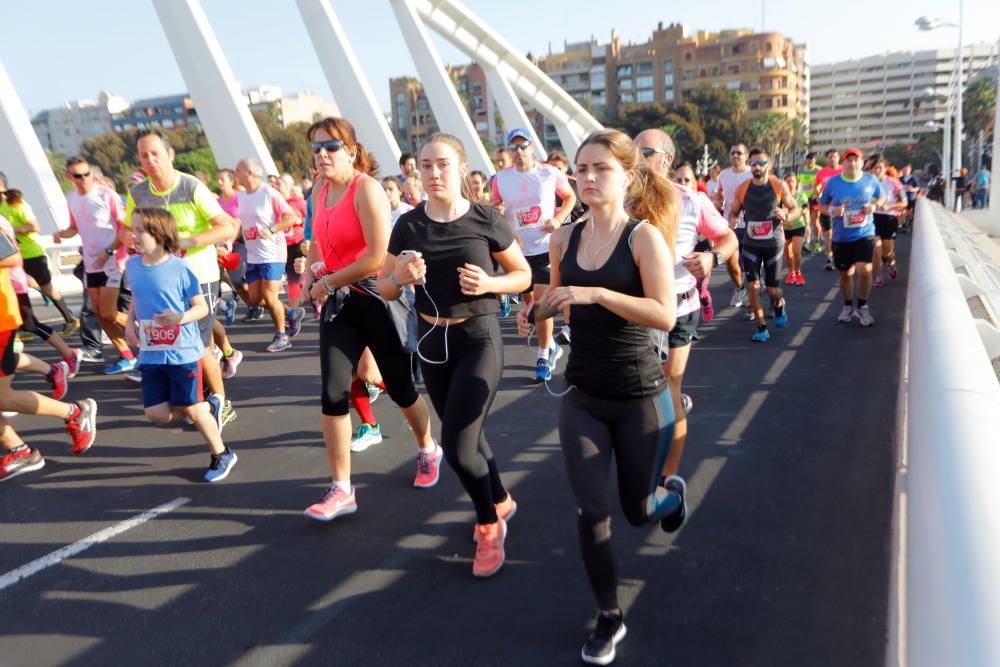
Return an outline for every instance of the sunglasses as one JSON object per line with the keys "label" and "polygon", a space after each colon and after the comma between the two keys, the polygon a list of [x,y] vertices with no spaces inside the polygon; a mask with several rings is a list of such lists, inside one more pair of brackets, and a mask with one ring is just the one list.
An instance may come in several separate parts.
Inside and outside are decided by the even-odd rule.
{"label": "sunglasses", "polygon": [[310,142],[310,147],[314,154],[318,154],[323,150],[329,153],[333,153],[338,151],[344,146],[344,142],[340,140],[329,140],[327,141],[316,141]]}
{"label": "sunglasses", "polygon": [[69,175],[76,180],[82,180],[89,177],[92,173],[90,171],[83,173],[73,173]]}
{"label": "sunglasses", "polygon": [[768,160],[752,160],[748,163],[751,167],[758,166],[765,166],[768,164]]}
{"label": "sunglasses", "polygon": [[532,145],[530,142],[521,142],[523,143],[511,144],[509,145],[509,149],[517,151],[529,151]]}
{"label": "sunglasses", "polygon": [[666,154],[666,150],[647,147],[643,147],[639,149],[641,153],[645,158],[649,158],[658,153],[662,154]]}

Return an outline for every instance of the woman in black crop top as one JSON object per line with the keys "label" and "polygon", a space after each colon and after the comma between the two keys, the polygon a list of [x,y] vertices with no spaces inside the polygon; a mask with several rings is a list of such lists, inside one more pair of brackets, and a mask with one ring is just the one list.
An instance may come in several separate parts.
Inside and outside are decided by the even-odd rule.
{"label": "woman in black crop top", "polygon": [[[577,184],[582,202],[590,206],[591,218],[556,231],[550,244],[551,284],[543,303],[536,305],[535,318],[547,318],[569,306],[573,338],[565,377],[570,386],[560,406],[559,435],[567,472],[577,505],[577,522],[583,559],[599,609],[596,626],[582,649],[585,662],[608,665],[626,631],[618,601],[616,568],[610,537],[610,479],[612,455],[616,463],[620,503],[629,522],[637,526],[678,514],[682,507],[680,495],[659,486],[661,470],[672,442],[674,419],[672,399],[649,330],[670,331],[675,324],[674,262],[670,251],[681,206],[677,193],[663,176],[647,171],[633,142],[620,131],[604,130],[589,135],[576,155]],[[530,332],[529,317],[519,315],[519,330],[523,336]],[[627,210],[648,221],[631,218]]]}
{"label": "woman in black crop top", "polygon": [[[477,517],[475,536],[478,543],[473,568],[474,576],[492,576],[503,565],[506,522],[516,511],[516,504],[502,484],[492,452],[483,433],[484,422],[499,385],[503,364],[503,346],[496,314],[499,310],[498,294],[520,293],[530,286],[530,269],[508,225],[493,208],[470,202],[469,171],[463,144],[451,135],[434,134],[419,151],[419,170],[428,201],[399,217],[391,235],[387,253],[377,285],[383,299],[399,299],[406,284],[415,286],[419,337],[417,350],[429,396],[441,420],[441,445],[447,460],[473,501]],[[495,261],[505,270],[502,276],[494,275]]]}

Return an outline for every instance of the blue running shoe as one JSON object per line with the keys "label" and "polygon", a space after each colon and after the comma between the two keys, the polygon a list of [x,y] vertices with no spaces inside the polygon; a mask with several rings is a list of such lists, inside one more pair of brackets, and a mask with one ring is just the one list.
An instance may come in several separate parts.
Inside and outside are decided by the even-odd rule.
{"label": "blue running shoe", "polygon": [[110,375],[120,374],[135,370],[138,363],[136,359],[126,359],[122,358],[117,363],[104,368],[104,373]]}
{"label": "blue running shoe", "polygon": [[783,302],[781,306],[775,309],[775,315],[774,320],[776,328],[783,328],[787,325],[789,320],[787,310],[787,304]]}
{"label": "blue running shoe", "polygon": [[305,314],[303,308],[299,307],[290,310],[286,318],[286,331],[289,338],[293,338],[300,333]]}
{"label": "blue running shoe", "polygon": [[225,451],[221,454],[212,454],[209,468],[205,471],[204,480],[207,482],[216,482],[226,478],[238,460],[236,453],[231,449],[227,447]]}
{"label": "blue running shoe", "polygon": [[220,433],[221,433],[224,425],[222,417],[223,409],[222,400],[217,394],[210,394],[206,399],[209,405],[211,415],[215,420]]}
{"label": "blue running shoe", "polygon": [[551,379],[552,375],[552,370],[548,361],[544,359],[537,359],[535,379],[536,383],[544,382]]}
{"label": "blue running shoe", "polygon": [[549,353],[548,364],[550,371],[554,371],[558,360],[563,354],[562,347],[557,342],[553,341],[553,347],[549,349]]}
{"label": "blue running shoe", "polygon": [[232,299],[222,299],[219,303],[219,309],[222,315],[226,327],[232,326],[235,320],[236,310],[236,302]]}
{"label": "blue running shoe", "polygon": [[768,328],[764,327],[759,329],[750,339],[754,342],[766,342],[769,338]]}
{"label": "blue running shoe", "polygon": [[503,294],[500,298],[501,316],[505,318],[509,316],[511,311],[511,300],[509,295]]}

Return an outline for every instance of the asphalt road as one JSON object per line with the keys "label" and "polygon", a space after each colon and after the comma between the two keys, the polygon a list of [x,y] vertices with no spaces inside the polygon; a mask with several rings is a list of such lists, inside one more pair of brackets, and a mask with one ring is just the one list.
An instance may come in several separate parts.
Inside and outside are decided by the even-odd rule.
{"label": "asphalt road", "polygon": [[[247,358],[227,388],[241,415],[223,434],[241,458],[229,479],[212,486],[199,481],[208,461],[207,449],[191,427],[158,428],[145,423],[137,387],[88,367],[72,382],[70,398],[92,396],[99,401],[99,438],[90,453],[74,458],[59,423],[21,415],[12,422],[24,438],[47,456],[46,468],[0,485],[0,576],[172,500],[177,507],[0,590],[0,664],[5,665],[307,665],[576,665],[594,607],[578,553],[574,509],[561,462],[555,417],[559,401],[531,382],[534,352],[517,338],[513,318],[504,321],[507,368],[486,430],[505,480],[520,505],[507,541],[507,564],[497,576],[483,581],[472,578],[471,505],[450,469],[433,490],[414,490],[415,445],[399,413],[386,397],[373,404],[386,438],[382,444],[353,457],[359,512],[327,524],[307,520],[301,511],[321,497],[329,477],[319,432],[317,328],[309,323],[288,353],[265,354],[269,325],[236,323],[230,333]],[[876,291],[870,305],[877,321],[871,329],[837,323],[836,274],[824,272],[820,258],[807,255],[804,287],[788,288],[791,324],[762,345],[749,342],[753,326],[727,306],[729,287],[720,271],[713,278],[718,314],[692,352],[685,390],[695,401],[682,473],[688,478],[690,521],[676,534],[630,527],[619,512],[613,521],[629,636],[619,648],[618,665],[882,665],[886,637],[895,414],[909,238],[901,237],[901,278]],[[16,387],[42,389],[42,380],[21,376]],[[28,350],[47,357],[49,348],[30,344]]]}

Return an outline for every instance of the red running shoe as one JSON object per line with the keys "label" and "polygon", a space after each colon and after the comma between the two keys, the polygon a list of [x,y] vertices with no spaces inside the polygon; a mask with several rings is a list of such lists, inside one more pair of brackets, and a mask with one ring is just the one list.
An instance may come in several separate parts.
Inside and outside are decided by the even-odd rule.
{"label": "red running shoe", "polygon": [[96,425],[97,403],[92,399],[88,398],[77,402],[75,414],[66,420],[66,430],[72,441],[72,454],[81,454],[88,450],[93,444],[96,438]]}
{"label": "red running shoe", "polygon": [[51,364],[50,373],[45,377],[52,387],[52,399],[59,401],[65,397],[68,392],[68,382],[69,370],[68,365],[64,360]]}
{"label": "red running shoe", "polygon": [[803,276],[800,272],[796,274],[796,285],[800,286],[804,286],[805,285],[805,281]]}

